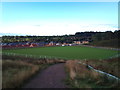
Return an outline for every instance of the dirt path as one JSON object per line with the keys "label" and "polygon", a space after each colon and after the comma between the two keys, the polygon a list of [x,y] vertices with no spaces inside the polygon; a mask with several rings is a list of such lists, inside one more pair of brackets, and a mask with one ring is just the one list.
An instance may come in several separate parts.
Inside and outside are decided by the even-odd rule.
{"label": "dirt path", "polygon": [[64,67],[64,63],[60,63],[62,64],[56,64],[49,67],[43,71],[39,73],[38,74],[37,76],[33,78],[30,82],[23,87],[24,88],[67,88],[66,84],[65,86],[63,79],[64,80],[66,76]]}

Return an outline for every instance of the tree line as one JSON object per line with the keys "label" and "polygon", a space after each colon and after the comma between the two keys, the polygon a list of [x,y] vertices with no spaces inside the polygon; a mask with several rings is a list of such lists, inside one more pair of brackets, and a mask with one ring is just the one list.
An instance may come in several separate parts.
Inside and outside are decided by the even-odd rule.
{"label": "tree line", "polygon": [[92,31],[88,32],[77,32],[73,35],[69,35],[55,36],[2,36],[2,41],[3,43],[18,42],[49,42],[53,41],[51,42],[62,43],[73,43],[73,41],[88,41],[91,43],[89,44],[95,45],[96,43],[96,45],[100,43],[101,42],[104,44],[103,42],[110,42],[107,44],[113,43],[113,42],[110,41],[117,41],[115,42],[114,43],[114,44],[118,44],[119,40],[120,30],[117,30],[113,32],[112,31],[98,32],[90,32]]}

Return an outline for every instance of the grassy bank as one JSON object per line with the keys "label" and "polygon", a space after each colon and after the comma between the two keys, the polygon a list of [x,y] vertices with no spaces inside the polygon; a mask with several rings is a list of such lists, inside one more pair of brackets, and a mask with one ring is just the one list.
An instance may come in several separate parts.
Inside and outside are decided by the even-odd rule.
{"label": "grassy bank", "polygon": [[[79,63],[81,61],[75,60],[74,61],[72,60],[68,61],[66,63],[66,71],[68,75],[68,77],[65,82],[66,82],[66,84],[70,86],[72,88],[120,88],[120,83],[116,82],[118,81],[113,80],[109,80],[106,76],[99,74],[99,73],[89,69],[87,66]],[[113,68],[115,69],[118,67]],[[107,67],[102,67],[105,68]],[[95,64],[97,64],[96,62]]]}
{"label": "grassy bank", "polygon": [[36,73],[48,67],[49,65],[61,62],[65,62],[62,60],[57,60],[39,59],[39,60],[32,58],[28,58],[17,56],[12,57],[10,56],[5,55],[5,57],[3,54],[2,67],[2,88],[20,88],[27,82],[35,75],[38,74]]}
{"label": "grassy bank", "polygon": [[103,60],[92,60],[80,61],[89,65],[90,65],[96,69],[101,70],[105,72],[109,73],[116,76],[120,78],[120,72],[119,74],[120,68],[120,60],[119,62],[120,58],[120,57],[111,59]]}
{"label": "grassy bank", "polygon": [[39,67],[36,65],[35,65],[21,61],[19,60],[20,61],[7,60],[3,60],[3,68],[2,79],[3,83],[2,81],[2,87],[5,88],[16,88],[21,86],[23,82],[29,78],[39,70]]}

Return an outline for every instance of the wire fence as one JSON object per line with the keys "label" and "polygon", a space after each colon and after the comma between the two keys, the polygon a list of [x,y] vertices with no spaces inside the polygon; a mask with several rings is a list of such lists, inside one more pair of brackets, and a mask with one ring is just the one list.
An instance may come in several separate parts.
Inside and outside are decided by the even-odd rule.
{"label": "wire fence", "polygon": [[109,58],[110,59],[116,58],[120,57],[120,54],[116,54],[118,55],[115,55]]}
{"label": "wire fence", "polygon": [[88,68],[94,71],[104,75],[107,76],[105,77],[109,79],[107,80],[117,80],[115,81],[120,82],[120,78],[118,78],[118,77],[108,73],[104,72],[100,70],[98,70],[91,66],[85,63],[79,62],[78,63],[78,64],[82,64],[86,66],[88,66]]}
{"label": "wire fence", "polygon": [[[2,55],[14,56],[18,56],[28,58],[41,59],[59,59],[68,60],[72,59],[73,60],[77,60],[73,58],[62,57],[54,56],[38,55],[26,54],[14,53],[2,52]],[[120,54],[116,54],[118,55],[115,55],[111,57],[110,57],[106,59],[111,59],[120,57]],[[77,59],[78,60],[90,60],[86,58],[82,58],[84,59]],[[102,60],[102,58],[99,58],[99,60]]]}
{"label": "wire fence", "polygon": [[27,54],[23,54],[13,53],[3,52],[2,55],[14,56],[18,56],[28,58],[41,59],[61,59],[68,60],[70,58],[62,57],[58,57],[52,56],[40,55],[35,55]]}

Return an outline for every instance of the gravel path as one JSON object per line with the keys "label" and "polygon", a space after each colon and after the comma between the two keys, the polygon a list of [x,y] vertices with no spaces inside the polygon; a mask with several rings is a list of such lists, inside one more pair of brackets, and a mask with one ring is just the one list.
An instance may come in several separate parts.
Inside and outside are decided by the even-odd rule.
{"label": "gravel path", "polygon": [[62,63],[60,64],[56,64],[51,66],[39,73],[38,74],[37,76],[33,78],[30,82],[23,87],[24,88],[67,88],[67,87],[64,83],[64,81],[63,81],[66,77],[64,66],[66,64]]}

